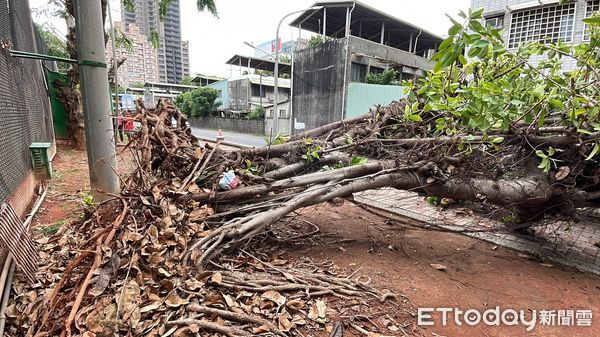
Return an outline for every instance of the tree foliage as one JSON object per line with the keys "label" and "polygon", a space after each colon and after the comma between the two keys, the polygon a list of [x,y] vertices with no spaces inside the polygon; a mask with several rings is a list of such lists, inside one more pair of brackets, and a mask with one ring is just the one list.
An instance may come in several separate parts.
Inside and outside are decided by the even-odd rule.
{"label": "tree foliage", "polygon": [[[133,41],[130,37],[126,35],[127,34],[119,29],[120,28],[115,27],[114,32],[115,30],[115,38],[114,36],[115,43],[115,47],[118,48],[123,48],[126,52],[130,53],[134,51]],[[108,34],[112,36],[112,31],[109,31]]]}
{"label": "tree foliage", "polygon": [[374,73],[372,72],[366,75],[365,80],[366,83],[374,84],[387,85],[399,85],[402,83],[398,79],[398,75],[397,71],[393,68],[389,68],[380,73]]}
{"label": "tree foliage", "polygon": [[[37,29],[48,48],[48,55],[64,58],[69,58],[69,54],[67,50],[66,42],[62,40],[57,36],[41,25],[36,24]],[[58,62],[59,71],[63,72],[67,71],[69,67],[67,63],[62,62]]]}
{"label": "tree foliage", "polygon": [[260,106],[258,106],[248,113],[248,118],[251,119],[264,119],[265,115],[265,108]]}
{"label": "tree foliage", "polygon": [[184,85],[197,85],[193,82],[192,81],[192,77],[186,75],[181,79],[179,84]]}
{"label": "tree foliage", "polygon": [[[405,81],[411,103],[406,107],[405,118],[420,123],[424,114],[436,114],[434,134],[451,136],[480,134],[497,146],[502,144],[502,138],[493,134],[515,133],[519,125],[526,124],[529,132],[543,127],[550,119],[559,121],[552,126],[564,128],[569,136],[587,139],[577,151],[584,159],[589,160],[596,156],[600,150],[598,135],[600,128],[598,99],[600,91],[598,66],[600,59],[598,17],[585,20],[591,32],[590,41],[574,46],[561,42],[551,43],[547,41],[526,43],[510,53],[506,48],[499,31],[481,23],[483,9],[458,14],[465,21],[461,23],[450,17],[453,25],[449,30],[449,37],[440,44],[439,51],[432,57],[436,63],[435,68],[417,84]],[[557,166],[564,151],[555,149],[550,146],[538,146],[533,149],[541,161],[540,168],[546,171]],[[572,71],[563,71],[563,62],[569,59],[576,60],[578,67]],[[534,63],[531,57],[536,57],[540,60]],[[466,50],[468,59],[462,54]]]}
{"label": "tree foliage", "polygon": [[219,95],[217,90],[209,87],[200,87],[191,91],[183,93],[177,96],[175,103],[181,110],[185,114],[190,117],[208,116],[218,108],[221,104],[221,102],[217,102]]}
{"label": "tree foliage", "polygon": [[321,35],[317,34],[319,35],[313,35],[308,41],[309,48],[310,47],[314,47],[320,44],[328,42],[333,40],[333,38],[326,36]]}

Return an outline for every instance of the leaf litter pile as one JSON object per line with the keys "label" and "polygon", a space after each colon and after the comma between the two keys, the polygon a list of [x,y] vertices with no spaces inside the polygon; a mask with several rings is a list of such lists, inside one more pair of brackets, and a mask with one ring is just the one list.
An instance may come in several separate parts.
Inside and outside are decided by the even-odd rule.
{"label": "leaf litter pile", "polygon": [[[18,272],[13,283],[14,290],[7,309],[8,322],[6,332],[10,336],[288,336],[325,335],[342,336],[340,322],[364,335],[373,336],[415,333],[411,305],[407,297],[371,287],[366,275],[344,274],[325,262],[305,261],[290,262],[281,256],[282,250],[270,239],[269,226],[298,208],[347,195],[358,188],[347,188],[362,181],[354,178],[381,170],[379,166],[356,171],[356,166],[341,168],[342,174],[338,176],[327,173],[327,180],[316,168],[349,159],[333,151],[319,158],[320,166],[315,168],[319,149],[305,140],[264,148],[228,152],[209,145],[201,147],[188,126],[184,115],[168,101],[160,101],[155,109],[147,109],[140,103],[136,118],[143,126],[128,146],[137,168],[123,186],[121,195],[107,195],[108,199],[89,209],[83,219],[74,225],[62,227],[53,237],[39,237],[40,255],[37,283],[31,285]],[[304,143],[301,151],[286,145]],[[337,147],[345,143],[334,140]]]}

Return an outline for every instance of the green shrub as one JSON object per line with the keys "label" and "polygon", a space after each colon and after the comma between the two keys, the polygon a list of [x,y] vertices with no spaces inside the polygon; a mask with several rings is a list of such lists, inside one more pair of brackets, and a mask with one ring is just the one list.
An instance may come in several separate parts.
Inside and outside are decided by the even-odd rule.
{"label": "green shrub", "polygon": [[200,87],[191,91],[183,93],[177,96],[175,103],[181,110],[185,114],[190,117],[208,116],[217,109],[222,103],[216,101],[219,97],[218,91],[209,87]]}
{"label": "green shrub", "polygon": [[257,106],[257,107],[248,113],[248,118],[251,119],[264,119],[265,115],[265,110],[263,107]]}

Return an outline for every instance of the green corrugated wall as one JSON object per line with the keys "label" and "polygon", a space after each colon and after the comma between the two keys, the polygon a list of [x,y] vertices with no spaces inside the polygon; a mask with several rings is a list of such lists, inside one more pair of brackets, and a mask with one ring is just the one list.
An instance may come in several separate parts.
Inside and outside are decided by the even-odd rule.
{"label": "green corrugated wall", "polygon": [[56,139],[68,139],[67,124],[67,120],[68,120],[66,111],[65,111],[63,103],[57,98],[58,94],[58,90],[56,81],[67,83],[68,79],[67,75],[58,72],[48,71],[47,76],[53,120],[55,135]]}
{"label": "green corrugated wall", "polygon": [[349,83],[348,90],[345,119],[365,114],[376,105],[387,105],[404,97],[403,86],[370,84],[364,83]]}

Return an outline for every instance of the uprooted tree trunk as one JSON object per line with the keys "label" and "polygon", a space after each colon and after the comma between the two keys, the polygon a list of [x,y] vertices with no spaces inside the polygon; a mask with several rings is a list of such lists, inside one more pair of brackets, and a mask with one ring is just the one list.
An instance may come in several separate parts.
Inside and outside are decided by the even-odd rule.
{"label": "uprooted tree trunk", "polygon": [[[547,174],[538,169],[534,146],[539,143],[563,146],[565,158],[580,146],[579,141],[568,134],[568,129],[556,127],[540,128],[535,133],[515,132],[502,135],[505,139],[503,146],[495,150],[483,136],[423,137],[423,131],[398,123],[405,103],[399,102],[378,110],[369,116],[330,124],[294,137],[288,143],[228,152],[208,147],[195,159],[190,147],[195,141],[178,110],[167,102],[161,102],[155,112],[142,108],[140,116],[143,128],[138,148],[141,158],[148,163],[138,169],[136,183],[130,182],[129,188],[143,184],[145,189],[151,188],[146,178],[150,173],[145,170],[152,170],[177,185],[177,202],[183,205],[193,202],[200,205],[210,205],[217,213],[207,218],[221,223],[206,236],[192,245],[185,259],[192,260],[200,268],[212,258],[226,250],[239,246],[255,236],[265,232],[271,224],[300,208],[352,195],[357,192],[384,187],[413,191],[432,196],[485,203],[509,209],[520,216],[521,221],[532,221],[545,214],[558,213],[576,217],[575,209],[579,207],[599,207],[598,186],[588,164],[574,159],[559,170]],[[234,170],[242,185],[230,190],[222,190],[218,183],[224,172]],[[459,144],[466,144],[473,147],[471,155],[459,149]],[[179,129],[170,128],[171,117],[178,120]],[[154,184],[166,192],[169,184],[165,182]]]}
{"label": "uprooted tree trunk", "polygon": [[[502,146],[492,146],[483,135],[448,137],[433,137],[426,127],[400,121],[404,108],[404,101],[378,109],[366,117],[333,123],[294,137],[287,143],[259,148],[224,151],[219,145],[202,147],[187,125],[186,118],[171,102],[161,100],[155,109],[146,108],[140,101],[136,119],[142,124],[141,130],[122,151],[130,151],[136,168],[130,178],[124,181],[122,194],[90,210],[87,217],[69,232],[68,248],[50,245],[51,269],[61,271],[60,279],[41,277],[41,283],[53,291],[34,285],[24,292],[37,294],[32,305],[25,296],[15,300],[22,316],[10,327],[16,331],[27,326],[30,337],[40,333],[69,336],[71,331],[90,331],[98,335],[120,335],[128,331],[134,336],[182,334],[198,329],[227,335],[256,335],[260,330],[286,337],[292,324],[276,317],[214,308],[215,292],[229,292],[226,309],[240,301],[260,301],[270,298],[283,308],[282,302],[331,295],[343,298],[366,296],[383,302],[389,297],[357,279],[334,277],[305,270],[283,269],[261,262],[270,272],[258,267],[250,249],[261,249],[261,242],[269,237],[269,226],[301,208],[350,196],[354,193],[384,187],[413,191],[426,195],[493,205],[522,215],[522,221],[559,214],[575,217],[577,207],[600,207],[600,176],[595,163],[582,160],[579,154],[586,140],[574,139],[569,130],[552,125],[529,132],[517,130],[505,134]],[[536,167],[535,144],[549,140],[561,149],[561,167],[545,173]],[[229,325],[216,324],[207,316],[216,316],[229,321]],[[246,291],[251,297],[245,300],[235,291]],[[242,260],[249,257],[254,261],[249,264]]]}

